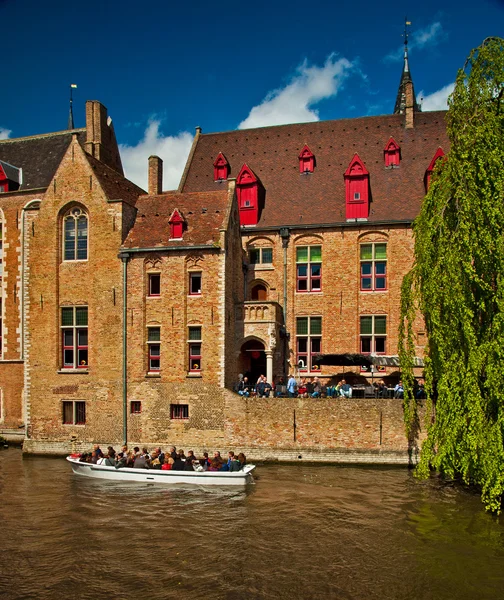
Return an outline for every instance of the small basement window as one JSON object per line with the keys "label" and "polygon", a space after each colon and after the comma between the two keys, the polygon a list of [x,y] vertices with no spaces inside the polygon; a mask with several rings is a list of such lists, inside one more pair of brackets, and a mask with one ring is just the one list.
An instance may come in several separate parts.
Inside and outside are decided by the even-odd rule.
{"label": "small basement window", "polygon": [[133,414],[139,414],[141,413],[142,405],[141,401],[131,401],[130,408],[130,413]]}
{"label": "small basement window", "polygon": [[179,420],[184,419],[189,419],[189,406],[186,404],[170,404],[170,418]]}

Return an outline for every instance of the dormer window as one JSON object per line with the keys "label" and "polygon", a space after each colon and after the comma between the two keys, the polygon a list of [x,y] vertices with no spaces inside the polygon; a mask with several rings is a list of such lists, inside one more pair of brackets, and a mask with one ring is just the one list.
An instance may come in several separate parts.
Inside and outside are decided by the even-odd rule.
{"label": "dormer window", "polygon": [[179,240],[183,238],[183,233],[184,229],[185,221],[182,215],[178,209],[174,209],[171,216],[169,220],[170,228],[170,240]]}
{"label": "dormer window", "polygon": [[346,188],[346,219],[367,219],[369,214],[369,173],[365,167],[363,162],[357,154],[355,154],[347,170],[344,175]]}
{"label": "dormer window", "polygon": [[259,214],[261,207],[263,189],[258,179],[252,170],[244,163],[237,178],[236,190],[240,215],[240,223],[242,226],[247,225],[256,225],[259,219]]}
{"label": "dormer window", "polygon": [[0,193],[11,191],[15,191],[19,189],[21,182],[21,170],[3,161],[0,161]]}
{"label": "dormer window", "polygon": [[218,181],[227,180],[230,171],[230,167],[228,161],[222,153],[219,153],[214,163],[213,162],[214,170],[214,181]]}
{"label": "dormer window", "polygon": [[299,155],[299,168],[300,172],[305,174],[314,172],[315,159],[314,155],[306,144],[301,151]]}
{"label": "dormer window", "polygon": [[385,166],[390,168],[399,167],[401,158],[399,145],[395,141],[391,136],[384,150]]}
{"label": "dormer window", "polygon": [[431,177],[435,167],[438,160],[443,158],[445,156],[444,152],[440,146],[436,152],[427,169],[425,175],[424,180],[426,193],[430,186]]}

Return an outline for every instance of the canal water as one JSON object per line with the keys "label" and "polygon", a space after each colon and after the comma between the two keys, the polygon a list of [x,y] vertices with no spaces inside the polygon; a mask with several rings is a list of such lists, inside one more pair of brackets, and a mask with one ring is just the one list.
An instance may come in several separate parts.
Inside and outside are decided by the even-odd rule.
{"label": "canal water", "polygon": [[95,481],[73,475],[66,460],[49,458],[22,458],[19,449],[0,450],[0,600],[29,599],[149,600],[164,599],[260,599],[427,600],[504,599],[504,520],[486,514],[476,494],[433,480],[418,483],[407,469],[292,465],[267,465],[257,467],[257,482],[245,490],[155,486]]}

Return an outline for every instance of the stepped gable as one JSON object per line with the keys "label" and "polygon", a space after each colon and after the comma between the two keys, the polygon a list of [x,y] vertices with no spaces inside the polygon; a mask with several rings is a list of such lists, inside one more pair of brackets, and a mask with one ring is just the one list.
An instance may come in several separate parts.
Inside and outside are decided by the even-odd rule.
{"label": "stepped gable", "polygon": [[[226,226],[226,220],[228,205],[228,191],[226,182],[226,188],[216,192],[186,193],[169,192],[154,196],[141,196],[136,203],[137,213],[135,224],[128,235],[124,244],[124,248],[181,247],[205,245],[213,245],[219,242],[220,230]],[[169,220],[175,208],[179,211],[185,222],[186,227],[180,240],[170,240],[170,229]]]}
{"label": "stepped gable", "polygon": [[[449,148],[445,120],[446,110],[415,114],[415,128],[405,129],[403,115],[389,115],[278,126],[201,135],[198,139],[182,192],[218,190],[223,184],[214,181],[214,162],[220,151],[226,156],[231,168],[230,177],[236,177],[245,162],[260,179],[266,191],[265,202],[257,227],[276,227],[287,225],[329,224],[346,222],[345,209],[346,204],[344,174],[356,152],[369,172],[370,194],[370,210],[368,222],[411,222],[417,215],[425,193],[424,180],[425,171],[440,145],[446,153]],[[401,162],[398,168],[385,168],[384,149],[391,136],[401,148]],[[315,168],[312,174],[299,173],[299,152],[306,144],[315,156]]]}
{"label": "stepped gable", "polygon": [[86,153],[87,158],[109,200],[114,200],[123,201],[133,206],[136,205],[138,197],[146,193],[143,189],[135,185],[134,183],[127,179],[120,173],[106,165],[90,155]]}
{"label": "stepped gable", "polygon": [[83,146],[86,136],[85,129],[77,129],[72,131],[66,131],[27,137],[9,139],[0,141],[0,160],[22,170],[22,183],[19,189],[21,191],[47,188],[55,173],[72,139],[72,134],[77,134],[79,143]]}

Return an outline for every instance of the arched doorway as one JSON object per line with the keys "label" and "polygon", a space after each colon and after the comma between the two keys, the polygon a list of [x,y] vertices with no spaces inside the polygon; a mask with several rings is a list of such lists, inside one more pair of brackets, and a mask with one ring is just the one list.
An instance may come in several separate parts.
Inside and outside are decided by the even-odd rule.
{"label": "arched doorway", "polygon": [[268,293],[267,288],[263,283],[258,283],[252,286],[251,293],[251,301],[266,301],[268,298]]}
{"label": "arched doorway", "polygon": [[241,351],[241,356],[243,368],[243,374],[248,377],[250,382],[254,385],[261,374],[266,374],[266,357],[264,344],[258,340],[250,340],[243,345]]}

